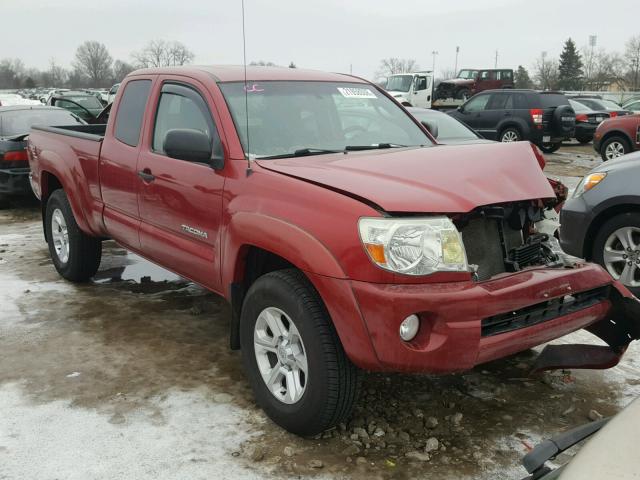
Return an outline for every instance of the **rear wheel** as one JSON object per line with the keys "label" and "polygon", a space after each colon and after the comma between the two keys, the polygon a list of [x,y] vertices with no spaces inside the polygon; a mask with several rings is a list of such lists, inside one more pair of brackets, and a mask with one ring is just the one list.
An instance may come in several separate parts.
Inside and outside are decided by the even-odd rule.
{"label": "rear wheel", "polygon": [[592,258],[606,269],[613,277],[621,282],[637,296],[640,295],[640,213],[630,212],[618,215],[605,222],[596,235],[593,247]]}
{"label": "rear wheel", "polygon": [[544,153],[553,153],[559,149],[561,147],[561,143],[554,143],[552,144],[542,144],[539,146],[540,150]]}
{"label": "rear wheel", "polygon": [[630,152],[630,147],[628,143],[624,138],[618,136],[614,136],[609,138],[602,143],[601,150],[601,156],[604,161],[612,160],[619,157],[624,155]]}
{"label": "rear wheel", "polygon": [[86,235],[78,226],[74,217],[67,197],[63,190],[55,190],[47,201],[45,219],[46,236],[52,260],[57,271],[65,279],[76,282],[88,281],[97,271],[101,260],[102,245],[99,239]]}
{"label": "rear wheel", "polygon": [[348,418],[351,412],[360,383],[359,371],[346,356],[331,320],[318,294],[305,276],[299,270],[289,269],[269,273],[256,280],[249,290],[244,301],[241,316],[241,348],[244,367],[258,403],[274,422],[294,434],[305,436],[317,434]]}
{"label": "rear wheel", "polygon": [[506,143],[517,142],[522,140],[522,136],[520,132],[517,128],[513,127],[509,127],[501,132],[500,137],[500,141]]}

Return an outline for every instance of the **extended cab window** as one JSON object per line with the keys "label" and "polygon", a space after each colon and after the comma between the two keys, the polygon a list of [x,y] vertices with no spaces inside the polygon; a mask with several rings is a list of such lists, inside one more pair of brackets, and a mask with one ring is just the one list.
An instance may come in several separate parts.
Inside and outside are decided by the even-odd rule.
{"label": "extended cab window", "polygon": [[115,127],[115,137],[122,142],[126,144],[134,147],[138,145],[142,122],[149,93],[151,84],[151,80],[136,80],[128,82],[118,108]]}
{"label": "extended cab window", "polygon": [[163,87],[158,106],[155,122],[152,148],[155,152],[164,154],[164,141],[168,131],[175,129],[190,129],[199,131],[207,135],[211,141],[214,155],[222,155],[221,143],[212,117],[206,103],[197,91],[187,86],[167,82]]}

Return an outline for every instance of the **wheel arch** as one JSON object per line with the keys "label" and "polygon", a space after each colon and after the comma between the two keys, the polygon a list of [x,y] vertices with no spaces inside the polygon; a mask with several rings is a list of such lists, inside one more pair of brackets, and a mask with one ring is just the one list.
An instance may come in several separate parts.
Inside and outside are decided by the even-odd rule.
{"label": "wheel arch", "polygon": [[504,120],[498,124],[496,131],[498,140],[499,140],[502,134],[506,129],[510,128],[514,128],[518,129],[520,133],[523,140],[528,140],[529,134],[529,130],[524,123],[512,118],[513,119]]}
{"label": "wheel arch", "polygon": [[232,305],[232,315],[230,342],[233,349],[239,348],[239,314],[245,294],[259,276],[280,269],[295,268],[303,272],[313,285],[313,282],[307,272],[334,278],[346,278],[344,271],[329,249],[319,240],[307,231],[282,219],[255,213],[241,212],[234,215],[227,231],[223,252],[222,275],[223,284],[229,286],[226,295]]}
{"label": "wheel arch", "polygon": [[622,130],[616,130],[607,131],[600,140],[600,146],[601,154],[605,143],[612,137],[622,137],[626,141],[628,145],[631,149],[631,151],[635,151],[635,145],[632,139],[626,131]]}

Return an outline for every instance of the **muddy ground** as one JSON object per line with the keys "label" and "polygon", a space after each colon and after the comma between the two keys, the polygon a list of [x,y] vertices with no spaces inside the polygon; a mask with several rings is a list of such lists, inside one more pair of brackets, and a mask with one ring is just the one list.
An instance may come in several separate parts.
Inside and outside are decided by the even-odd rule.
{"label": "muddy ground", "polygon": [[[107,242],[99,274],[90,284],[74,285],[61,280],[52,266],[42,235],[38,207],[33,203],[0,212],[0,479],[84,479],[315,478],[395,479],[416,478],[459,479],[517,479],[526,475],[519,458],[543,438],[601,415],[613,415],[640,393],[639,346],[632,345],[620,366],[607,371],[560,371],[533,377],[526,375],[537,353],[532,351],[482,366],[463,374],[439,376],[366,374],[352,421],[311,440],[292,436],[271,423],[256,407],[240,365],[239,353],[228,350],[229,309],[223,301],[200,288]],[[599,162],[589,147],[572,146],[548,157],[547,171],[574,187],[580,175]],[[577,333],[557,341],[589,341],[589,334]]]}

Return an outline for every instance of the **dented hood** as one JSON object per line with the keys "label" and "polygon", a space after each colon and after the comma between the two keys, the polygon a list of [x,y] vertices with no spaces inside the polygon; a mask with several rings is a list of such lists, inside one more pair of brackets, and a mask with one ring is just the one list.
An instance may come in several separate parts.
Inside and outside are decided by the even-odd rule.
{"label": "dented hood", "polygon": [[555,194],[541,169],[532,147],[528,142],[455,146],[437,146],[431,147],[376,150],[257,161],[260,167],[328,187],[369,201],[390,212],[443,213],[465,213],[479,206],[513,201],[548,198],[554,198]]}

